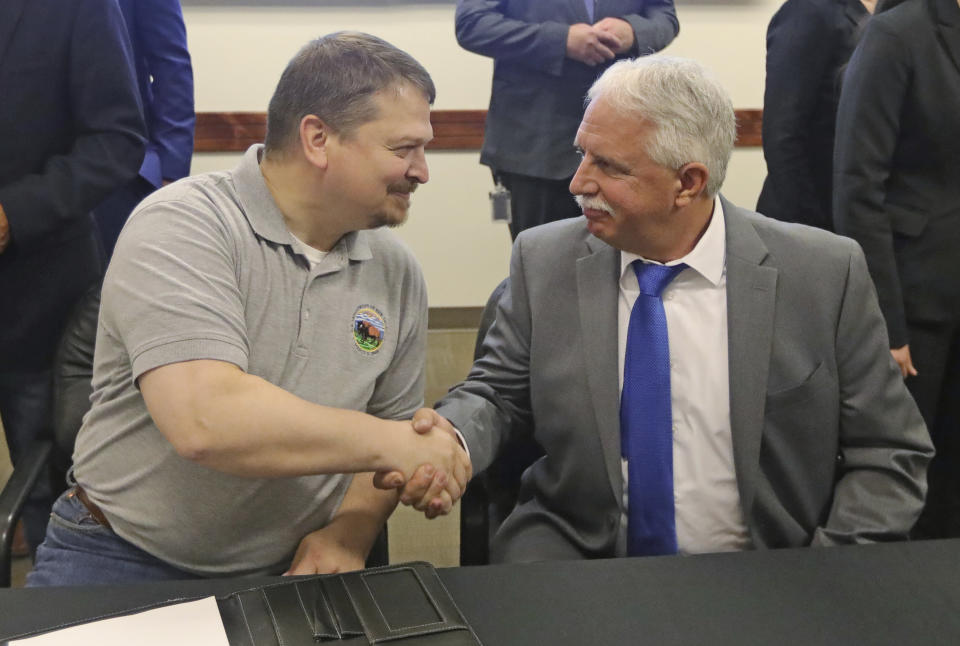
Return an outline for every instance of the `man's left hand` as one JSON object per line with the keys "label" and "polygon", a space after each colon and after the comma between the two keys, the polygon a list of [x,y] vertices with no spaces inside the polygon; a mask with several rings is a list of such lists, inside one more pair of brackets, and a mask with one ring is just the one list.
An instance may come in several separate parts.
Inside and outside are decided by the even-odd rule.
{"label": "man's left hand", "polygon": [[615,50],[617,54],[623,54],[629,52],[633,47],[635,39],[632,26],[627,22],[621,19],[612,17],[607,17],[595,23],[593,26],[595,30],[612,34],[619,42],[619,46]]}
{"label": "man's left hand", "polygon": [[344,544],[329,526],[308,534],[301,540],[290,567],[284,576],[293,575],[331,574],[364,569],[366,557],[357,547]]}
{"label": "man's left hand", "polygon": [[11,237],[10,232],[9,222],[3,209],[2,205],[0,205],[0,253],[3,253],[9,245]]}

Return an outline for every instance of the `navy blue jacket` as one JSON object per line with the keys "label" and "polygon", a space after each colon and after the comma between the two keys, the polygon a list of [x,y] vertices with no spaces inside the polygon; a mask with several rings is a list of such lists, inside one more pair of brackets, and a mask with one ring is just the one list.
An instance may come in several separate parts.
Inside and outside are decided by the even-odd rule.
{"label": "navy blue jacket", "polygon": [[118,0],[131,42],[136,76],[144,112],[148,136],[147,148],[140,175],[155,187],[160,187],[163,180],[175,180],[188,175],[193,151],[195,118],[193,76],[190,56],[187,49],[186,32],[179,0]]}
{"label": "navy blue jacket", "polygon": [[50,363],[63,320],[79,296],[100,273],[100,264],[90,211],[114,190],[136,176],[144,155],[144,125],[136,86],[131,71],[130,47],[116,0],[1,0],[0,5],[0,202],[11,227],[11,243],[0,256],[0,370],[43,368]]}
{"label": "navy blue jacket", "polygon": [[835,125],[842,69],[852,54],[860,26],[869,15],[860,0],[787,0],[772,18],[767,31],[767,51],[762,140],[768,174],[764,182],[756,211],[783,221],[796,222],[831,230],[832,170]]}

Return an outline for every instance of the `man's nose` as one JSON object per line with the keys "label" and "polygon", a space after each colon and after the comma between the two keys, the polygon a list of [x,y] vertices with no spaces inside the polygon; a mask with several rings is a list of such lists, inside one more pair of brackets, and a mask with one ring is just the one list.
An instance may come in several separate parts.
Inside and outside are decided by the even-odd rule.
{"label": "man's nose", "polygon": [[425,152],[424,148],[420,147],[413,154],[413,158],[410,166],[406,174],[407,178],[415,180],[419,183],[423,184],[429,181],[429,171],[425,156]]}
{"label": "man's nose", "polygon": [[589,176],[589,174],[585,167],[586,165],[585,161],[581,161],[570,183],[569,188],[570,192],[575,195],[591,195],[596,193],[598,189],[597,185]]}

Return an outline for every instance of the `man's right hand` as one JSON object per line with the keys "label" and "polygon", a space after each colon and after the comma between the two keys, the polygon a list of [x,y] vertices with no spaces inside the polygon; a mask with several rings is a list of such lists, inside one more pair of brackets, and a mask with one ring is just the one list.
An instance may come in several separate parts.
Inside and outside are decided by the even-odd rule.
{"label": "man's right hand", "polygon": [[593,66],[615,58],[616,52],[620,49],[622,44],[615,34],[597,29],[585,23],[578,23],[570,26],[567,37],[566,50],[567,57],[584,63]]}
{"label": "man's right hand", "polygon": [[890,350],[893,357],[900,368],[902,375],[905,379],[909,376],[916,376],[918,373],[916,369],[912,363],[912,359],[910,353],[909,345],[905,345],[899,348],[895,348]]}
{"label": "man's right hand", "polygon": [[402,468],[402,474],[395,471],[390,473],[378,472],[374,479],[375,486],[383,489],[400,488],[400,502],[425,513],[429,519],[449,512],[454,503],[461,497],[472,474],[472,466],[451,424],[444,418],[428,407],[418,410],[410,424],[416,432],[416,438],[405,437],[401,454],[400,461],[415,465],[413,469]]}

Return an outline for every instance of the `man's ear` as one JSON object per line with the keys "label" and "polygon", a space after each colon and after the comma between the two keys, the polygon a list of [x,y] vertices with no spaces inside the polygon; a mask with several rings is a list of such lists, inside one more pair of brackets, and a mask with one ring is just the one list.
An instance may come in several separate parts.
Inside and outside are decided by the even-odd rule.
{"label": "man's ear", "polygon": [[676,197],[676,207],[685,207],[700,197],[705,193],[709,176],[709,172],[705,165],[699,162],[691,162],[683,166],[676,172],[679,180],[679,190]]}
{"label": "man's ear", "polygon": [[321,119],[315,115],[307,115],[302,118],[299,128],[300,145],[306,159],[313,165],[321,169],[326,169],[328,164],[329,146],[331,142],[332,133],[328,125]]}

